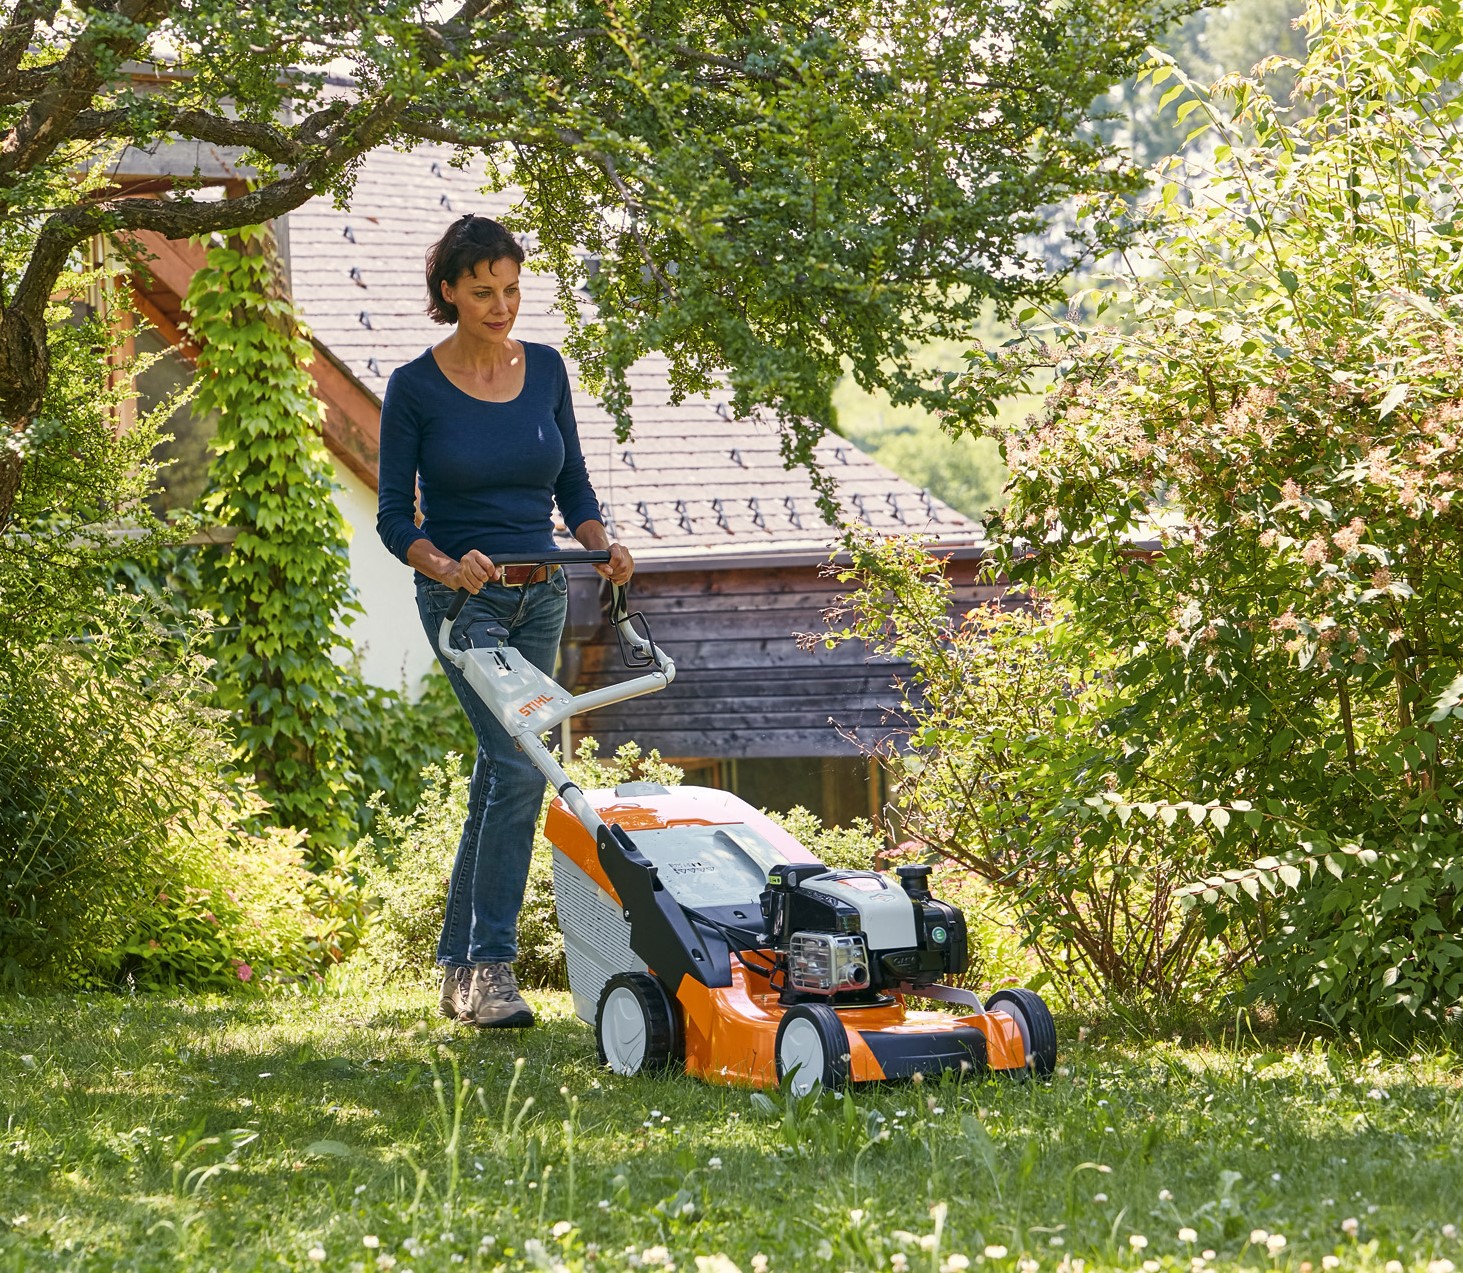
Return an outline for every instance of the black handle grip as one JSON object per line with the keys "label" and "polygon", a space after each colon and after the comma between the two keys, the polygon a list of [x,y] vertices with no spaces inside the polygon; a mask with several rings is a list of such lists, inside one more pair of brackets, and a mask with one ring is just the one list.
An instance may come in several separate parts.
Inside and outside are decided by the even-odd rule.
{"label": "black handle grip", "polygon": [[[584,550],[580,549],[545,553],[493,556],[492,560],[496,566],[594,564],[604,564],[609,562],[611,555],[608,550]],[[464,588],[457,591],[446,615],[447,620],[454,622],[471,594]]]}
{"label": "black handle grip", "polygon": [[489,554],[496,565],[501,566],[560,564],[604,564],[609,562],[611,554],[608,550],[589,550],[577,549],[544,553],[510,555],[506,554],[501,556]]}

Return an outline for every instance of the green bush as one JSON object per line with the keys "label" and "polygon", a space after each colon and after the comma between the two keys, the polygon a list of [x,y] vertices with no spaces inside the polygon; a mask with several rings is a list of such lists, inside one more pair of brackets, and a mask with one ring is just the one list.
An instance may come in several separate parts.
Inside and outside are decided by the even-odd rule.
{"label": "green bush", "polygon": [[75,984],[197,989],[304,976],[343,956],[353,946],[361,923],[361,902],[342,861],[316,876],[303,867],[300,836],[268,826],[264,802],[233,776],[202,662],[114,597],[93,617],[89,642],[56,646],[0,664],[0,862],[5,904],[0,913],[0,963],[5,981],[34,988]]}
{"label": "green bush", "polygon": [[239,967],[249,966],[249,984],[305,976],[349,950],[362,908],[343,865],[317,878],[300,871],[298,840],[268,827],[264,804],[232,770],[226,722],[209,704],[214,690],[196,644],[206,636],[162,589],[140,593],[120,584],[132,559],[152,559],[178,537],[146,507],[159,424],[173,408],[169,402],[119,436],[114,415],[126,396],[127,377],[106,361],[117,349],[116,333],[94,318],[73,326],[60,308],[51,315],[54,363],[42,412],[27,436],[30,446],[12,526],[0,536],[0,982],[28,988],[121,984],[147,988],[240,985]]}
{"label": "green bush", "polygon": [[146,659],[146,633],[114,612],[93,626],[123,658],[121,667],[93,643],[43,647],[25,658],[13,650],[0,664],[0,873],[5,901],[0,916],[0,957],[7,982],[35,986],[66,984],[93,973],[95,954],[121,944],[141,906],[166,883],[171,823],[189,812],[201,774],[217,775],[210,718],[190,692],[200,673],[197,662],[166,668]]}
{"label": "green bush", "polygon": [[472,729],[444,673],[434,664],[421,682],[419,695],[413,700],[405,688],[394,690],[371,685],[355,673],[349,693],[342,698],[339,711],[349,749],[358,834],[367,834],[378,809],[413,809],[423,795],[424,770],[451,752],[470,757],[476,753],[476,743]]}
{"label": "green bush", "polygon": [[1064,660],[1050,613],[980,609],[954,615],[943,566],[914,543],[865,538],[853,545],[852,565],[841,577],[857,585],[846,601],[848,625],[836,639],[860,639],[912,668],[902,705],[907,727],[880,751],[895,780],[893,795],[905,836],[966,873],[986,921],[992,966],[1024,968],[1025,959],[1012,957],[1009,921],[1015,922],[1030,953],[1056,978],[1060,996],[1073,1003],[1097,998],[1166,1001],[1210,994],[1229,964],[1206,956],[1207,930],[1201,916],[1183,913],[1176,894],[1209,857],[1190,819],[1144,834],[1124,822],[1095,820],[1075,793],[1096,783],[1118,762],[1108,743],[1111,697],[1101,664]]}
{"label": "green bush", "polygon": [[832,868],[856,870],[878,869],[887,849],[885,837],[865,818],[856,818],[847,826],[826,827],[818,816],[802,806],[795,806],[785,813],[766,811],[767,816],[790,833],[822,862]]}
{"label": "green bush", "polygon": [[106,983],[141,990],[258,990],[283,981],[321,978],[326,968],[340,962],[357,947],[365,921],[364,896],[352,874],[350,851],[335,851],[324,865],[306,866],[301,832],[267,826],[260,834],[247,835],[232,826],[211,837],[204,857],[209,869],[197,873],[200,883],[174,883],[159,891],[140,911],[121,944],[101,952],[95,971]]}
{"label": "green bush", "polygon": [[[1011,709],[999,747],[1019,760],[1001,771],[1027,818],[979,826],[1039,857],[1056,883],[1101,854],[1116,881],[1134,864],[1179,876],[1164,912],[1176,933],[1200,923],[1243,960],[1253,993],[1305,1028],[1401,1035],[1463,1009],[1463,791],[1463,504],[1458,488],[1463,412],[1462,186],[1463,21],[1456,8],[1381,5],[1307,10],[1308,51],[1291,96],[1277,102],[1262,77],[1230,74],[1206,89],[1159,60],[1151,78],[1203,142],[1202,158],[1173,157],[1143,206],[1091,209],[1094,218],[1140,217],[1139,251],[1031,338],[972,360],[964,422],[999,437],[1011,475],[1004,518],[990,526],[990,561],[1050,607],[1033,654],[1045,661],[1037,736],[1021,703]],[[1017,429],[981,424],[999,393],[1030,387],[1034,367],[1056,380],[1042,413]],[[993,749],[997,717],[981,715],[974,734]],[[957,750],[970,733],[958,712],[947,722]]]}
{"label": "green bush", "polygon": [[444,913],[447,884],[466,816],[469,780],[456,753],[449,753],[441,763],[430,763],[421,769],[421,793],[409,809],[394,812],[381,792],[368,801],[373,817],[370,833],[358,845],[371,914],[359,957],[385,980],[425,978],[433,964]]}

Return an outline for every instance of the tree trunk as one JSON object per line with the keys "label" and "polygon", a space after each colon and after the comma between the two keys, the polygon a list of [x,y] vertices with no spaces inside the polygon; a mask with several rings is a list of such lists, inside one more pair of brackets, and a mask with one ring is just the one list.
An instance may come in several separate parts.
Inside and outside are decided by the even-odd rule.
{"label": "tree trunk", "polygon": [[9,526],[20,489],[24,468],[24,436],[41,404],[49,373],[49,356],[43,319],[37,323],[12,314],[0,314],[0,533]]}

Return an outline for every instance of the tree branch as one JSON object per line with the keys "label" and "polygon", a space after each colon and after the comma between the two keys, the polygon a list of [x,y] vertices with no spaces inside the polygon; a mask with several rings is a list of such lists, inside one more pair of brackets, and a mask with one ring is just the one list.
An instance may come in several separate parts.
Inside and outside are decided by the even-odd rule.
{"label": "tree branch", "polygon": [[95,234],[144,229],[176,240],[268,221],[298,207],[324,187],[330,175],[383,141],[397,123],[406,103],[387,97],[351,119],[342,120],[326,143],[291,174],[238,198],[215,202],[121,198],[78,205],[53,214],[41,229],[26,270],[3,321],[38,322],[72,247]]}
{"label": "tree branch", "polygon": [[450,145],[484,147],[502,140],[501,127],[506,120],[483,120],[480,131],[449,126],[441,122],[436,115],[409,109],[403,113],[402,127],[418,139]]}
{"label": "tree branch", "polygon": [[[179,110],[154,116],[149,122],[156,135],[171,134],[219,145],[250,148],[278,163],[286,165],[299,164],[305,157],[307,148],[282,130],[256,122],[223,117],[196,110]],[[91,141],[107,137],[135,137],[135,120],[133,112],[126,108],[102,111],[83,111],[76,115],[66,139]]]}
{"label": "tree branch", "polygon": [[[38,21],[52,21],[60,6],[58,0],[46,4],[41,0],[18,0],[10,21],[0,32],[0,78],[8,82],[15,80],[20,60],[32,41]],[[23,96],[12,100],[25,100]]]}
{"label": "tree branch", "polygon": [[45,91],[50,82],[54,66],[14,70],[0,80],[0,105],[9,105],[20,102],[32,100]]}
{"label": "tree branch", "polygon": [[470,34],[471,25],[477,19],[485,15],[493,16],[509,7],[510,0],[464,0],[457,12],[441,22],[424,24],[423,31],[430,49],[425,55],[429,65],[438,66],[446,55],[456,52],[461,41]]}
{"label": "tree branch", "polygon": [[[115,11],[95,14],[56,67],[49,73],[47,85],[0,143],[0,182],[18,172],[30,170],[46,159],[67,137],[74,119],[89,103],[104,79],[106,62],[127,60],[141,52],[150,27],[168,13],[171,0],[120,0]],[[120,22],[132,26],[128,35],[117,31]]]}

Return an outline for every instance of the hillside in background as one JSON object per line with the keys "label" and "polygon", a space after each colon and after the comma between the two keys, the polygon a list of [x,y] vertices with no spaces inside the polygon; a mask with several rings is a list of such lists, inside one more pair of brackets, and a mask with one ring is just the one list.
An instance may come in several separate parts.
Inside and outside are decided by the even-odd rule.
{"label": "hillside in background", "polygon": [[[847,376],[835,395],[839,431],[884,465],[969,516],[978,517],[1001,505],[1005,468],[992,439],[949,438],[934,417],[916,407],[896,407],[883,395],[867,395]],[[1161,43],[1190,77],[1207,86],[1231,70],[1245,73],[1271,54],[1300,58],[1305,54],[1305,33],[1293,24],[1301,7],[1296,0],[1234,0],[1231,4],[1197,13],[1174,29]],[[1103,132],[1146,166],[1185,147],[1191,123],[1175,124],[1172,105],[1160,113],[1157,92],[1128,82],[1109,93]],[[930,366],[953,371],[963,365],[964,349],[952,344],[928,351]],[[1039,399],[1033,396],[1004,403],[1001,416],[1012,424],[1035,409]],[[988,346],[999,345],[1010,334],[992,319],[972,336]],[[1271,86],[1284,94],[1286,71],[1274,72]]]}

